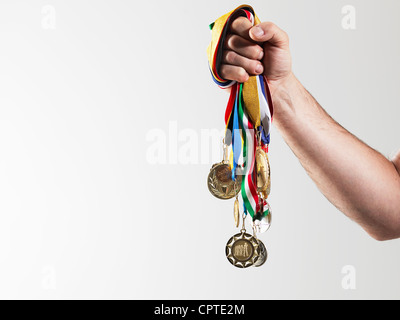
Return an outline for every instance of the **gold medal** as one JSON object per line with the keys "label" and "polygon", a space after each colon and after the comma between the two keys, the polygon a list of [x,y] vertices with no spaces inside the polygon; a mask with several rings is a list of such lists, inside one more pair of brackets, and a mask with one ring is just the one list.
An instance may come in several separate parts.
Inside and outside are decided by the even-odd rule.
{"label": "gold medal", "polygon": [[265,190],[261,192],[265,199],[267,199],[270,194],[271,190],[271,178],[269,174],[269,177],[267,186],[266,190]]}
{"label": "gold medal", "polygon": [[257,191],[260,192],[266,191],[270,182],[270,167],[268,157],[266,153],[261,147],[257,147],[256,152],[256,159],[257,181]]}
{"label": "gold medal", "polygon": [[229,163],[228,159],[228,148],[224,143],[224,158],[222,162],[217,164],[214,164],[211,169],[207,180],[208,188],[212,195],[220,199],[226,200],[234,198],[239,192],[242,179],[242,176],[238,175],[235,182],[232,179],[232,170]]}
{"label": "gold medal", "polygon": [[241,176],[237,176],[236,181],[232,181],[232,171],[230,165],[222,162],[213,166],[208,176],[208,188],[212,195],[220,199],[226,200],[234,198],[238,194],[240,190],[241,180]]}
{"label": "gold medal", "polygon": [[241,268],[247,268],[254,265],[260,257],[261,249],[257,240],[251,235],[242,230],[242,232],[237,234],[230,238],[226,246],[226,256],[230,263],[236,267]]}
{"label": "gold medal", "polygon": [[243,215],[243,223],[242,227],[241,232],[231,237],[227,243],[225,251],[226,251],[226,256],[230,263],[236,267],[241,268],[247,268],[251,266],[256,266],[257,264],[261,265],[265,262],[259,261],[260,257],[264,261],[264,250],[266,253],[265,247],[260,246],[260,241],[256,237],[246,233],[245,224],[246,215]]}

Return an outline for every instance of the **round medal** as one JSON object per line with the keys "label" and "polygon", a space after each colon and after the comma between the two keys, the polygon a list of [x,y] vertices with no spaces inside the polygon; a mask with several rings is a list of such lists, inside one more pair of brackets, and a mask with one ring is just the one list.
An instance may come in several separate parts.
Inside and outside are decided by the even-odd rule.
{"label": "round medal", "polygon": [[257,180],[257,191],[260,192],[266,192],[270,184],[270,167],[268,157],[266,153],[261,147],[257,147],[256,152],[256,158]]}
{"label": "round medal", "polygon": [[270,228],[272,220],[272,216],[271,209],[269,203],[265,200],[263,200],[263,206],[261,211],[256,214],[252,220],[252,225],[254,232],[258,233],[263,233],[267,231]]}
{"label": "round medal", "polygon": [[240,232],[242,233],[237,234],[230,238],[226,246],[226,256],[230,263],[236,267],[241,268],[246,268],[252,266],[257,262],[260,257],[260,253],[261,249],[258,242],[256,238],[244,232]]}
{"label": "round medal", "polygon": [[259,267],[263,265],[266,261],[268,256],[267,251],[265,246],[261,240],[258,240],[260,249],[260,256],[256,263],[254,265],[255,267]]}
{"label": "round medal", "polygon": [[267,188],[263,191],[261,192],[265,199],[267,199],[270,194],[271,190],[271,180],[270,176],[269,176]]}
{"label": "round medal", "polygon": [[232,171],[229,164],[223,162],[218,164],[213,165],[207,179],[208,184],[208,188],[212,195],[220,199],[226,200],[234,198],[238,194],[240,190],[242,176],[237,176],[235,181],[232,180]]}
{"label": "round medal", "polygon": [[257,220],[257,219],[252,222],[253,227],[256,233],[258,233],[258,234],[266,232],[270,228],[272,217],[270,212],[268,215],[264,217],[260,220]]}

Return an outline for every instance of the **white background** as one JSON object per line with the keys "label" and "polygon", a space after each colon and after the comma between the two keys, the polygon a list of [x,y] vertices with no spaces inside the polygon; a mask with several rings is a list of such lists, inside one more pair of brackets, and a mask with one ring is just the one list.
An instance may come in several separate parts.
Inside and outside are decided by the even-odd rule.
{"label": "white background", "polygon": [[[111,1],[3,0],[0,5],[0,298],[69,299],[77,298],[122,299],[343,299],[400,298],[400,241],[375,242],[362,229],[335,209],[319,192],[274,127],[270,152],[273,180],[270,202],[273,209],[273,226],[261,238],[269,250],[269,260],[262,268],[236,269],[226,260],[224,249],[227,241],[235,232],[232,215],[233,201],[220,201],[209,195],[206,180],[211,165],[222,159],[210,156],[208,163],[150,164],[146,155],[151,142],[147,137],[152,130],[162,131],[170,138],[169,125],[176,122],[179,132],[187,129],[200,135],[201,130],[224,129],[223,115],[228,96],[212,83],[206,60],[206,48],[210,39],[209,23],[242,3],[237,1]],[[400,114],[399,99],[400,73],[400,4],[397,0],[374,1],[271,0],[251,2],[261,20],[274,22],[289,33],[295,73],[304,85],[336,120],[361,139],[388,157],[400,147],[398,124]],[[356,8],[356,30],[343,30],[341,7],[350,4]],[[356,290],[344,290],[342,267],[352,265],[356,272]],[[55,29],[48,29],[47,11],[42,11],[47,4],[55,10]],[[176,141],[180,149],[186,141]],[[347,152],[337,145],[336,152]],[[167,152],[173,144],[168,139]]]}

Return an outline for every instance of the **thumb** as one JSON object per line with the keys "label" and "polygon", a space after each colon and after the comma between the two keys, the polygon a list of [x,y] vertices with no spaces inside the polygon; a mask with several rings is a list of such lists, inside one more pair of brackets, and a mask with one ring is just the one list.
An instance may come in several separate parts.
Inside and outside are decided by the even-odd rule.
{"label": "thumb", "polygon": [[289,46],[289,38],[285,31],[281,29],[272,22],[263,22],[251,28],[249,32],[251,39],[257,42],[268,42],[276,46],[284,48]]}

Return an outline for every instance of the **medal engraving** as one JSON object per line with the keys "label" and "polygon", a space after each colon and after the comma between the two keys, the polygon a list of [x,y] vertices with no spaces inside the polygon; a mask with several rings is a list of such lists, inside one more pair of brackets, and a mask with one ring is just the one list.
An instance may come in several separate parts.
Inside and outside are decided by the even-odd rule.
{"label": "medal engraving", "polygon": [[[241,176],[236,176],[236,182],[232,180],[232,172],[229,164],[222,162],[213,166],[208,176],[207,183],[208,181],[208,188],[212,195],[220,199],[226,200],[234,198],[239,192],[242,178]],[[235,184],[238,186],[235,188]]]}
{"label": "medal engraving", "polygon": [[232,254],[235,259],[241,262],[246,262],[252,258],[254,251],[254,249],[252,245],[248,240],[243,239],[235,242],[232,246]]}

